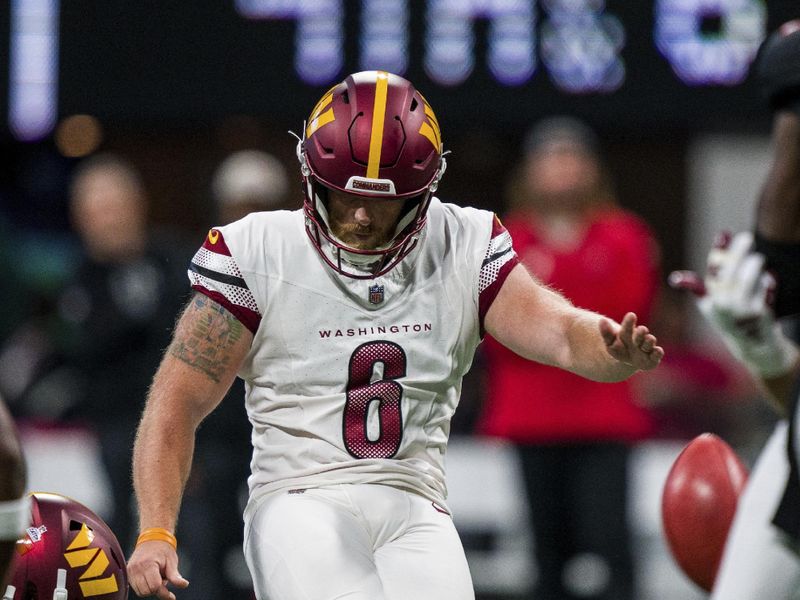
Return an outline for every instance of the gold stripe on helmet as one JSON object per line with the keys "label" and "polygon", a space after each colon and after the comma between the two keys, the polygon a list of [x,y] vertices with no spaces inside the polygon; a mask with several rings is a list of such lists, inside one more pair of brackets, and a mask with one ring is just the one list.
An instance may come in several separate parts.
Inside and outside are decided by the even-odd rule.
{"label": "gold stripe on helmet", "polygon": [[93,596],[100,596],[118,591],[118,585],[114,574],[113,574],[105,578],[86,581],[78,581],[83,595],[86,598]]}
{"label": "gold stripe on helmet", "polygon": [[325,125],[335,120],[333,106],[323,113],[323,110],[331,103],[333,96],[333,91],[336,86],[334,86],[320,99],[313,109],[309,117],[308,124],[306,128],[305,137],[308,138],[320,128]]}
{"label": "gold stripe on helmet", "polygon": [[118,591],[118,584],[114,573],[104,578],[100,578],[106,571],[110,563],[104,549],[90,546],[95,536],[84,522],[79,532],[67,548],[64,557],[71,568],[89,566],[79,575],[79,583],[84,598],[88,597],[107,594]]}
{"label": "gold stripe on helmet", "polygon": [[387,102],[388,82],[389,73],[382,71],[378,71],[377,75],[372,125],[366,178],[378,178],[379,173],[386,107]]}
{"label": "gold stripe on helmet", "polygon": [[441,152],[441,136],[439,123],[432,109],[423,96],[424,111],[428,119],[420,126],[419,133],[428,139],[433,145],[437,152]]}

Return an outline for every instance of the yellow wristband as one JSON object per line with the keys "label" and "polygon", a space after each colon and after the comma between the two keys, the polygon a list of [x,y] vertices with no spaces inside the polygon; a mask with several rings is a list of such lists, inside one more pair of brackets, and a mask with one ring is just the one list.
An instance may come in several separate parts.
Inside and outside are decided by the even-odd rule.
{"label": "yellow wristband", "polygon": [[149,541],[163,541],[169,543],[177,551],[177,538],[169,531],[167,529],[155,527],[156,528],[145,528],[139,535],[136,542],[137,547],[142,543]]}

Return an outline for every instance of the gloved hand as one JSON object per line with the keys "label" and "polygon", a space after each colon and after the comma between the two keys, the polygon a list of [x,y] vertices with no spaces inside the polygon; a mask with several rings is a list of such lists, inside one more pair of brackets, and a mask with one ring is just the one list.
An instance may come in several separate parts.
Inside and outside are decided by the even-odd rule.
{"label": "gloved hand", "polygon": [[800,356],[797,348],[783,333],[774,316],[771,305],[776,283],[772,275],[764,270],[764,256],[752,250],[754,236],[749,232],[741,232],[732,237],[723,234],[708,254],[706,277],[702,280],[696,273],[689,271],[676,271],[670,274],[669,282],[672,287],[691,290],[698,299],[697,304],[702,314],[721,335],[730,351],[758,375],[766,379],[781,376],[793,368]]}
{"label": "gloved hand", "polygon": [[800,20],[792,20],[784,24],[777,30],[767,37],[760,47],[753,65],[755,78],[761,90],[773,109],[788,109],[800,114]]}

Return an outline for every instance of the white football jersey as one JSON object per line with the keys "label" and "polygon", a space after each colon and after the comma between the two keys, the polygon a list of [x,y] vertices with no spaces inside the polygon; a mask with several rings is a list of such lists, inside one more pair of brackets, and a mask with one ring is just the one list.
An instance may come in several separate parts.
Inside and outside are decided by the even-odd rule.
{"label": "white football jersey", "polygon": [[239,374],[246,381],[246,404],[252,430],[253,453],[249,483],[251,501],[272,491],[340,483],[378,483],[411,490],[442,504],[446,496],[444,462],[451,418],[458,404],[462,378],[469,368],[482,334],[482,318],[517,259],[508,233],[491,212],[445,204],[433,198],[424,230],[416,249],[395,268],[375,280],[359,280],[340,275],[326,265],[306,235],[302,210],[257,213],[212,231],[193,259],[189,274],[192,286],[223,305],[254,333],[254,341]]}

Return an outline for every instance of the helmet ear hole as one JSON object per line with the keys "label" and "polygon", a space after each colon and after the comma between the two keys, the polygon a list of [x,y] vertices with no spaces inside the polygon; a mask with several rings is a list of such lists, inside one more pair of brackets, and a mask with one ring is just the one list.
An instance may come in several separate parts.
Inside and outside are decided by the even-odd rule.
{"label": "helmet ear hole", "polygon": [[70,531],[76,531],[81,529],[83,525],[83,524],[75,520],[70,520],[69,527]]}

